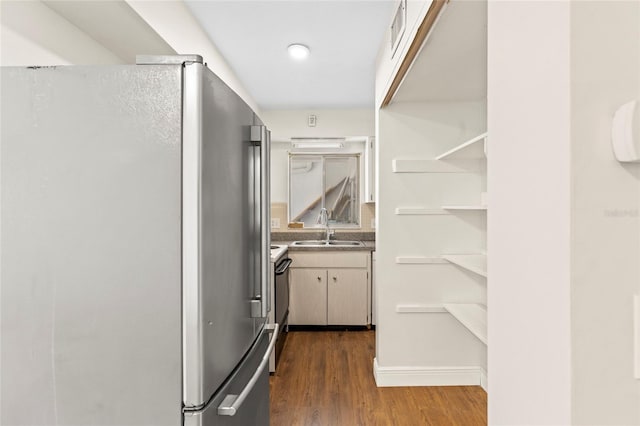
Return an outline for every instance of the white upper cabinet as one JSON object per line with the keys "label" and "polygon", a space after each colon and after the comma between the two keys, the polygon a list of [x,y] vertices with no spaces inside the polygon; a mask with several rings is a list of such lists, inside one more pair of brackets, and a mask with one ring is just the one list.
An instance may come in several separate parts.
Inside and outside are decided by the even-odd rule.
{"label": "white upper cabinet", "polygon": [[[376,107],[380,105],[394,78],[415,37],[417,31],[424,19],[431,4],[437,2],[434,0],[400,0],[397,4],[398,9],[404,8],[399,13],[404,15],[404,28],[399,28],[395,26],[392,32],[392,25],[403,19],[396,19],[396,8],[389,24],[389,28],[386,33],[378,55],[376,67]],[[396,42],[392,44],[392,33],[397,33],[397,38]]]}

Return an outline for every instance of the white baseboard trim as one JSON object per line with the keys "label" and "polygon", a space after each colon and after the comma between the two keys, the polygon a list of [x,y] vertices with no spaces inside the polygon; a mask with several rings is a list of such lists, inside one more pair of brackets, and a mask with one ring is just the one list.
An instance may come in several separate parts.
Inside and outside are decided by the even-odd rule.
{"label": "white baseboard trim", "polygon": [[378,387],[417,386],[482,386],[486,391],[486,373],[483,368],[479,367],[380,367],[375,357],[373,367],[375,380]]}

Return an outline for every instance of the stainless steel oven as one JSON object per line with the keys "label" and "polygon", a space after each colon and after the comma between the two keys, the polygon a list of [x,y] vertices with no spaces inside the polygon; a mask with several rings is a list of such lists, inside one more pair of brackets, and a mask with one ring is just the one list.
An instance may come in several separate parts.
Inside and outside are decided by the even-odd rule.
{"label": "stainless steel oven", "polygon": [[288,329],[289,299],[290,288],[289,285],[289,268],[292,262],[290,258],[285,257],[278,262],[275,266],[274,288],[275,310],[275,322],[280,324],[280,331],[274,351],[275,355],[275,361],[276,367],[286,340]]}

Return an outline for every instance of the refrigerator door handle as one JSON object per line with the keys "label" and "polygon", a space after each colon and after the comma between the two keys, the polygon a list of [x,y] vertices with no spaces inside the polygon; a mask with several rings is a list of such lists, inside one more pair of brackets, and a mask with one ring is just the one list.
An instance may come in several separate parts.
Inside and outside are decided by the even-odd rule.
{"label": "refrigerator door handle", "polygon": [[254,306],[260,308],[258,312],[252,308],[252,317],[266,318],[271,308],[271,302],[269,281],[270,267],[270,174],[270,133],[264,125],[257,126],[251,126],[251,141],[259,146],[260,158],[259,167],[260,185],[258,209],[260,229],[260,256],[259,260],[260,276],[260,294],[254,298]]}
{"label": "refrigerator door handle", "polygon": [[263,371],[269,362],[270,355],[274,348],[279,332],[279,324],[276,323],[265,325],[263,332],[268,332],[273,333],[266,351],[257,369],[241,392],[237,395],[231,394],[226,395],[221,404],[217,409],[218,415],[225,416],[234,416],[243,403],[244,401],[255,385]]}

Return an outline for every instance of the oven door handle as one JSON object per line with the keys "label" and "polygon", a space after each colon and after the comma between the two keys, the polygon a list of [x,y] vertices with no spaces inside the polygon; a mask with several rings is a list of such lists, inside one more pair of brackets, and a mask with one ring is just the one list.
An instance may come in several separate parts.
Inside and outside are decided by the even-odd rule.
{"label": "oven door handle", "polygon": [[288,258],[278,264],[276,271],[275,269],[275,274],[277,275],[281,275],[285,273],[289,268],[292,262],[292,259]]}

